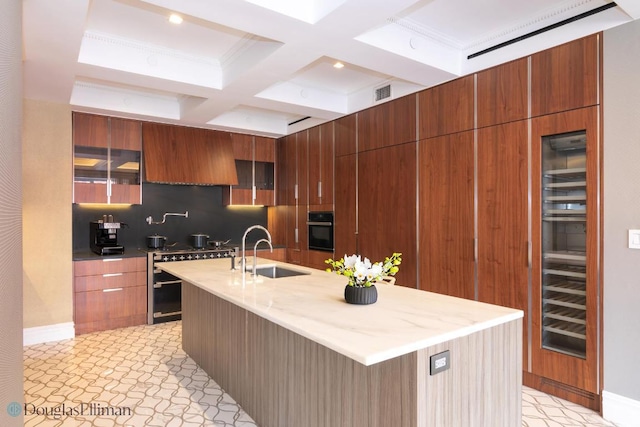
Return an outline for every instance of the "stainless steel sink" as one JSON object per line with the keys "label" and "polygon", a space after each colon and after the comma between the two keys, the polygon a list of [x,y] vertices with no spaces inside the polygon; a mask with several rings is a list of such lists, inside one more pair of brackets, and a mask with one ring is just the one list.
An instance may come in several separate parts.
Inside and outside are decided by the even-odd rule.
{"label": "stainless steel sink", "polygon": [[292,276],[307,275],[311,273],[286,268],[278,266],[272,265],[267,266],[258,266],[256,269],[256,274],[265,277],[271,278],[294,277]]}

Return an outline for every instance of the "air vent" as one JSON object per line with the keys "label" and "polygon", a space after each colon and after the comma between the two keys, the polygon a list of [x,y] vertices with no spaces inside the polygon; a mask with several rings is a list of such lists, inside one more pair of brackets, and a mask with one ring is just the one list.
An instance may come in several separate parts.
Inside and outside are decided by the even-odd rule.
{"label": "air vent", "polygon": [[377,102],[390,97],[391,95],[391,85],[389,84],[375,89],[375,102]]}

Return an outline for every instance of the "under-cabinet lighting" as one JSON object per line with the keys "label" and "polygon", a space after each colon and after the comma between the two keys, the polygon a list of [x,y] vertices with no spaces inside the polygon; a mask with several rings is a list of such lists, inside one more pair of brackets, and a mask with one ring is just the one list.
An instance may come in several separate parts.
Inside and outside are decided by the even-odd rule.
{"label": "under-cabinet lighting", "polygon": [[183,22],[183,18],[179,15],[174,13],[170,15],[169,20],[171,23],[176,24],[180,24]]}
{"label": "under-cabinet lighting", "polygon": [[333,67],[337,69],[340,69],[344,67],[344,64],[338,61],[339,62],[334,63]]}
{"label": "under-cabinet lighting", "polygon": [[77,203],[77,205],[83,208],[87,208],[99,210],[102,210],[106,208],[119,209],[124,209],[128,208],[132,206],[132,204],[126,203]]}

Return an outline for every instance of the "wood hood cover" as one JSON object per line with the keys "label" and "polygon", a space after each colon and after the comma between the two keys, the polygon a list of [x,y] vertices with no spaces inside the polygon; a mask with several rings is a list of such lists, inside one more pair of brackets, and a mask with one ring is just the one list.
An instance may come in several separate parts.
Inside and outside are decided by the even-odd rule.
{"label": "wood hood cover", "polygon": [[231,136],[229,132],[154,123],[143,123],[142,129],[145,176],[147,182],[181,184],[206,185],[237,185],[238,181],[232,144]]}

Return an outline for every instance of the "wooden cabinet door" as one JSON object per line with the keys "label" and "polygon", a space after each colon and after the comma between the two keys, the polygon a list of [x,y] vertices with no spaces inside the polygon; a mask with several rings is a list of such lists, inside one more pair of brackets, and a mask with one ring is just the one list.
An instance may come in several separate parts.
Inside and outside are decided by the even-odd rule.
{"label": "wooden cabinet door", "polygon": [[321,130],[320,125],[312,128],[308,129],[308,155],[309,159],[308,172],[308,184],[309,182],[308,195],[309,205],[312,206],[321,204],[321,194],[319,190],[319,186],[322,181],[321,163],[322,161],[322,149]]}
{"label": "wooden cabinet door", "polygon": [[419,112],[419,134],[421,139],[436,137],[473,129],[474,125],[474,75],[469,75],[423,91],[418,94]]}
{"label": "wooden cabinet door", "polygon": [[307,223],[308,201],[308,176],[309,170],[308,147],[308,134],[307,130],[297,133],[297,162],[298,191],[297,208],[297,222],[296,226],[298,239],[296,248],[302,251],[302,260],[306,260],[306,253],[308,250]]}
{"label": "wooden cabinet door", "polygon": [[[602,329],[599,320],[599,251],[600,241],[599,230],[601,226],[599,222],[599,182],[600,178],[599,151],[598,107],[591,107],[540,117],[532,120],[532,238],[533,251],[532,286],[532,373],[593,394],[599,394],[598,383],[598,331]],[[579,229],[586,233],[585,246],[586,260],[584,265],[585,277],[584,305],[585,313],[585,358],[578,357],[545,348],[542,333],[543,324],[542,317],[543,299],[542,278],[543,272],[542,240],[547,237],[542,234],[542,164],[542,137],[570,132],[586,131],[586,223]]]}
{"label": "wooden cabinet door", "polygon": [[141,123],[140,121],[111,117],[110,119],[110,145],[111,149],[121,149],[135,151],[141,151],[142,147],[142,136]]}
{"label": "wooden cabinet door", "polygon": [[522,58],[477,73],[477,124],[478,128],[521,120],[528,118],[528,58]]}
{"label": "wooden cabinet door", "polygon": [[591,36],[576,40],[532,55],[531,60],[531,113],[532,117],[584,107],[596,105],[599,101],[599,68],[601,64],[599,57],[601,50],[600,33]]}
{"label": "wooden cabinet door", "polygon": [[420,273],[419,288],[425,290],[474,300],[474,139],[473,130],[446,136],[419,141],[419,149],[420,191],[419,200],[420,212]]}
{"label": "wooden cabinet door", "polygon": [[335,194],[334,231],[334,252],[336,257],[339,258],[346,254],[347,256],[357,252],[356,204],[357,160],[357,154],[335,157],[335,179],[336,183]]}
{"label": "wooden cabinet door", "polygon": [[253,136],[245,134],[241,134],[233,133],[231,136],[234,159],[238,160],[253,161],[254,157],[254,147]]}
{"label": "wooden cabinet door", "polygon": [[[320,201],[322,206],[322,210],[331,210],[334,203],[334,130],[334,121],[320,126],[321,147],[320,156],[320,166],[319,166],[321,178],[320,191]],[[310,159],[312,158],[310,154]]]}
{"label": "wooden cabinet door", "polygon": [[525,316],[523,327],[524,344],[523,348],[524,366],[528,366],[527,361],[527,348],[529,261],[528,234],[528,130],[527,121],[516,122],[479,129],[477,137],[477,267],[478,301],[524,310]]}
{"label": "wooden cabinet door", "polygon": [[107,148],[109,135],[109,117],[103,116],[74,112],[72,117],[73,123],[73,141],[74,145],[89,147],[96,147]]}
{"label": "wooden cabinet door", "polygon": [[358,113],[358,151],[363,151],[380,148],[391,145],[400,144],[411,142],[416,140],[416,95],[412,94],[382,104],[365,110]]}
{"label": "wooden cabinet door", "polygon": [[416,288],[416,272],[417,259],[416,248],[416,143],[407,143],[358,153],[358,252],[364,257],[368,257],[372,262],[381,261],[394,252],[402,252],[403,262],[399,272],[396,276],[398,285]]}
{"label": "wooden cabinet door", "polygon": [[308,198],[309,210],[318,211],[329,211],[333,210],[334,197],[333,197],[334,163],[334,142],[333,121],[310,129],[308,131]]}
{"label": "wooden cabinet door", "polygon": [[334,124],[335,140],[335,156],[337,157],[357,153],[357,140],[356,136],[357,130],[357,120],[359,113],[346,116],[339,119],[335,120]]}

